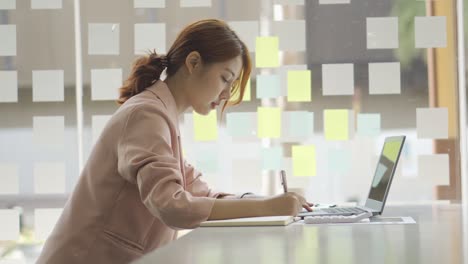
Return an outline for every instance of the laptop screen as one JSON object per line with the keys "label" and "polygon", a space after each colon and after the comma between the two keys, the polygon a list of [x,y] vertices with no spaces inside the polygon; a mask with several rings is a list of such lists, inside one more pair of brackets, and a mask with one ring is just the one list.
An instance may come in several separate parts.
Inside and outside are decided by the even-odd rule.
{"label": "laptop screen", "polygon": [[371,207],[377,211],[381,211],[385,202],[389,189],[391,182],[400,154],[404,142],[405,136],[399,137],[392,137],[386,138],[375,172],[372,182],[368,198],[366,205],[366,207],[370,201],[373,206]]}

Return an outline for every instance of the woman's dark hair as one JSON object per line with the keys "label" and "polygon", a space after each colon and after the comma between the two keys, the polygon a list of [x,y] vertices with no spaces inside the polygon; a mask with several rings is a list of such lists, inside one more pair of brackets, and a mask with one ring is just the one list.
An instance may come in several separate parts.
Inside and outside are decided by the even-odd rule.
{"label": "woman's dark hair", "polygon": [[160,79],[161,73],[166,69],[167,78],[174,75],[185,62],[186,58],[190,52],[197,51],[201,56],[203,63],[208,64],[227,61],[241,55],[243,65],[240,77],[240,81],[234,84],[231,92],[231,96],[236,95],[235,100],[228,100],[223,107],[223,112],[228,104],[233,105],[239,104],[242,100],[251,72],[251,61],[248,49],[235,33],[225,22],[214,19],[208,19],[196,22],[189,25],[180,33],[166,55],[159,55],[154,51],[145,56],[138,58],[135,62],[130,75],[121,88],[118,103],[122,104],[131,97],[143,91],[155,82]]}

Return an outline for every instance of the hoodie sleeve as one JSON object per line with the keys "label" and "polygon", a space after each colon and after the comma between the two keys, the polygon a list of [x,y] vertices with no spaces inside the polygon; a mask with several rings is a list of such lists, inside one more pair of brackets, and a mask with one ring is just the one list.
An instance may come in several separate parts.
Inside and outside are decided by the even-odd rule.
{"label": "hoodie sleeve", "polygon": [[201,222],[206,221],[210,215],[215,199],[208,197],[198,197],[183,189],[183,176],[181,172],[179,160],[175,157],[173,149],[178,147],[177,135],[174,126],[164,111],[154,106],[138,106],[132,109],[118,144],[118,172],[128,181],[137,184],[142,202],[153,215],[172,228],[178,228],[191,229],[199,226]]}

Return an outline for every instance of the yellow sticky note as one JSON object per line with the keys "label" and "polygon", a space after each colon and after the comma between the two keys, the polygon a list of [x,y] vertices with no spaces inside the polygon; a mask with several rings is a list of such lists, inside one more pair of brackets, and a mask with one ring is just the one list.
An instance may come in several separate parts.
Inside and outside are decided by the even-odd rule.
{"label": "yellow sticky note", "polygon": [[349,111],[346,109],[331,109],[324,111],[324,120],[325,134],[326,140],[349,140]]}
{"label": "yellow sticky note", "polygon": [[257,134],[259,138],[280,138],[281,122],[281,113],[279,107],[258,107],[257,113],[258,119],[258,129]]}
{"label": "yellow sticky note", "polygon": [[250,101],[251,99],[251,81],[249,77],[247,84],[246,85],[246,86],[243,98],[243,101]]}
{"label": "yellow sticky note", "polygon": [[393,141],[385,143],[383,151],[383,155],[393,162],[396,162],[397,157],[399,153],[401,145],[401,142],[399,141]]}
{"label": "yellow sticky note", "polygon": [[217,117],[217,110],[212,110],[208,115],[204,116],[205,115],[200,115],[193,111],[194,132],[195,140],[198,141],[212,141],[217,140],[218,136]]}
{"label": "yellow sticky note", "polygon": [[256,66],[257,68],[274,67],[279,67],[279,42],[278,37],[257,37],[256,40],[256,52],[255,50]]}
{"label": "yellow sticky note", "polygon": [[311,102],[311,70],[291,70],[293,71],[288,71],[287,76],[287,85],[288,93],[287,100],[291,102]]}
{"label": "yellow sticky note", "polygon": [[293,174],[295,176],[316,176],[316,153],[315,146],[313,145],[301,146],[297,145],[292,147]]}

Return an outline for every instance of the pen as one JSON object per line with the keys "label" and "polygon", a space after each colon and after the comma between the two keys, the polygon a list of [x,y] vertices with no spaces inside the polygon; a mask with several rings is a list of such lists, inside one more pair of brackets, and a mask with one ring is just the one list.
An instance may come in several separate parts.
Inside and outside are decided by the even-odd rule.
{"label": "pen", "polygon": [[282,183],[284,193],[287,193],[288,191],[287,183],[286,174],[284,170],[281,170],[280,173],[281,181],[281,185]]}

